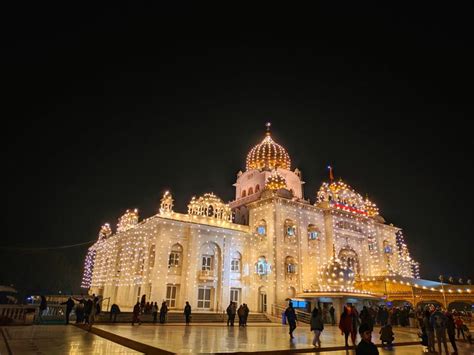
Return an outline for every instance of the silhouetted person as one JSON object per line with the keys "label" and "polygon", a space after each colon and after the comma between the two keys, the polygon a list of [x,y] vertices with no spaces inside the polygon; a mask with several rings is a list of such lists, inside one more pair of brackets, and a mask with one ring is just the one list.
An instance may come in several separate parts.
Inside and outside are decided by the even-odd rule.
{"label": "silhouetted person", "polygon": [[166,301],[163,301],[161,305],[160,312],[160,323],[163,324],[164,324],[166,320],[166,316],[168,312],[168,307]]}
{"label": "silhouetted person", "polygon": [[332,304],[329,310],[329,312],[331,319],[331,324],[334,325],[335,325],[335,309]]}
{"label": "silhouetted person", "polygon": [[158,310],[157,302],[155,302],[152,307],[153,323],[156,323],[157,322],[157,318]]}
{"label": "silhouetted person", "polygon": [[44,313],[47,309],[47,301],[44,295],[41,295],[40,298],[41,298],[40,302],[39,311],[39,316],[41,323],[43,320],[43,315]]}
{"label": "silhouetted person", "polygon": [[61,305],[66,305],[66,324],[69,324],[69,320],[70,314],[71,312],[74,307],[75,303],[70,296],[67,301],[61,303]]}
{"label": "silhouetted person", "polygon": [[285,311],[285,315],[289,326],[289,334],[291,339],[294,338],[293,333],[297,326],[296,321],[297,323],[297,318],[295,310],[291,301],[290,300],[289,305]]}
{"label": "silhouetted person", "polygon": [[227,325],[234,326],[234,324],[236,313],[236,306],[234,302],[230,302],[230,303],[226,310],[228,316]]}
{"label": "silhouetted person", "polygon": [[247,325],[247,321],[248,317],[250,311],[249,308],[245,302],[243,305],[244,313],[243,326],[245,327]]}
{"label": "silhouetted person", "polygon": [[186,301],[186,305],[184,309],[184,313],[186,321],[186,325],[189,325],[191,316],[191,307],[188,301]]}
{"label": "silhouetted person", "polygon": [[93,303],[92,298],[91,300],[90,298],[85,301],[84,312],[84,320],[86,324],[89,324],[89,319],[91,311],[92,311]]}
{"label": "silhouetted person", "polygon": [[138,322],[140,326],[141,322],[140,317],[141,309],[140,302],[139,304],[138,300],[133,309],[132,326],[136,323]]}
{"label": "silhouetted person", "polygon": [[116,322],[117,315],[121,312],[119,307],[118,305],[114,303],[111,307],[110,314],[110,321]]}

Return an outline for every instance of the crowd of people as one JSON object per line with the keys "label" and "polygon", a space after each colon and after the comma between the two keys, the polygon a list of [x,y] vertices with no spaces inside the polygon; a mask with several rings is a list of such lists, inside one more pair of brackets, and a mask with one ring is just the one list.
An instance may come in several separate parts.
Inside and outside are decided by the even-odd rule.
{"label": "crowd of people", "polygon": [[[374,325],[380,326],[380,340],[383,347],[391,348],[395,338],[393,326],[410,326],[409,318],[413,319],[412,326],[416,326],[418,321],[422,343],[427,346],[429,352],[435,352],[435,336],[437,340],[439,353],[443,352],[441,346],[443,345],[445,352],[449,354],[446,336],[447,334],[454,351],[454,355],[458,353],[455,336],[457,330],[457,338],[462,338],[472,344],[472,337],[467,326],[463,321],[459,313],[443,311],[440,307],[428,306],[423,311],[420,307],[416,310],[408,306],[388,308],[384,306],[363,307],[360,313],[353,304],[346,304],[339,320],[339,328],[345,340],[345,346],[349,348],[349,337],[352,345],[356,347],[356,354],[378,354],[377,348],[371,341]],[[320,335],[324,328],[324,323],[334,323],[334,309],[332,305],[328,312],[331,316],[330,320],[324,318],[325,313],[319,304],[311,311],[310,328],[314,335],[312,343],[315,347],[321,347]],[[290,338],[294,338],[293,333],[297,325],[297,315],[291,300],[284,313],[285,318],[288,325]],[[361,341],[356,345],[356,333],[360,333]]]}

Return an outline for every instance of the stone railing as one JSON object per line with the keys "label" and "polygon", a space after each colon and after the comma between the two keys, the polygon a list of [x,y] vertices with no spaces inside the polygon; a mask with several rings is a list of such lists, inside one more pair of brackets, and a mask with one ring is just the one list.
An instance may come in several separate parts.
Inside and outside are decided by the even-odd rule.
{"label": "stone railing", "polygon": [[38,310],[38,306],[34,305],[0,305],[0,325],[19,324],[31,324],[34,322],[35,316]]}

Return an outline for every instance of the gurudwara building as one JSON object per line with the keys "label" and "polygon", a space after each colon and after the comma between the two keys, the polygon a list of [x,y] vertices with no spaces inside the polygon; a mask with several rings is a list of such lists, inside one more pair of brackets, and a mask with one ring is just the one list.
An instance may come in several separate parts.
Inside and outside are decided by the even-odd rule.
{"label": "gurudwara building", "polygon": [[89,293],[99,294],[122,307],[130,307],[145,294],[147,300],[158,301],[166,300],[171,308],[183,309],[185,301],[189,301],[194,310],[221,311],[232,301],[248,304],[252,311],[269,312],[272,305],[283,305],[287,299],[328,300],[338,306],[336,300],[380,298],[374,288],[370,288],[377,280],[398,279],[414,280],[418,278],[418,265],[410,256],[400,228],[385,222],[374,203],[363,197],[342,180],[334,181],[331,169],[329,180],[322,184],[312,203],[304,197],[301,171],[292,166],[290,157],[285,148],[274,141],[268,125],[262,141],[248,152],[245,172],[238,171],[235,187],[235,199],[227,204],[210,192],[189,201],[187,213],[174,212],[172,193],[165,192],[156,215],[140,221],[137,210],[129,210],[120,218],[115,234],[107,223],[100,230],[98,241],[90,248],[86,258],[83,286],[89,288]]}

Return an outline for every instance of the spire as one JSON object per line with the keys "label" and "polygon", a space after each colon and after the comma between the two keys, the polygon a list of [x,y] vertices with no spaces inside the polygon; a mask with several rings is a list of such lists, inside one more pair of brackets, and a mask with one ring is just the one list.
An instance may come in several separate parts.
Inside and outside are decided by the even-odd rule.
{"label": "spire", "polygon": [[333,170],[332,166],[329,165],[328,167],[329,173],[329,178],[331,184],[334,181]]}
{"label": "spire", "polygon": [[266,128],[266,136],[270,136],[271,135],[270,126],[271,128],[271,124],[272,123],[268,122],[265,124]]}

